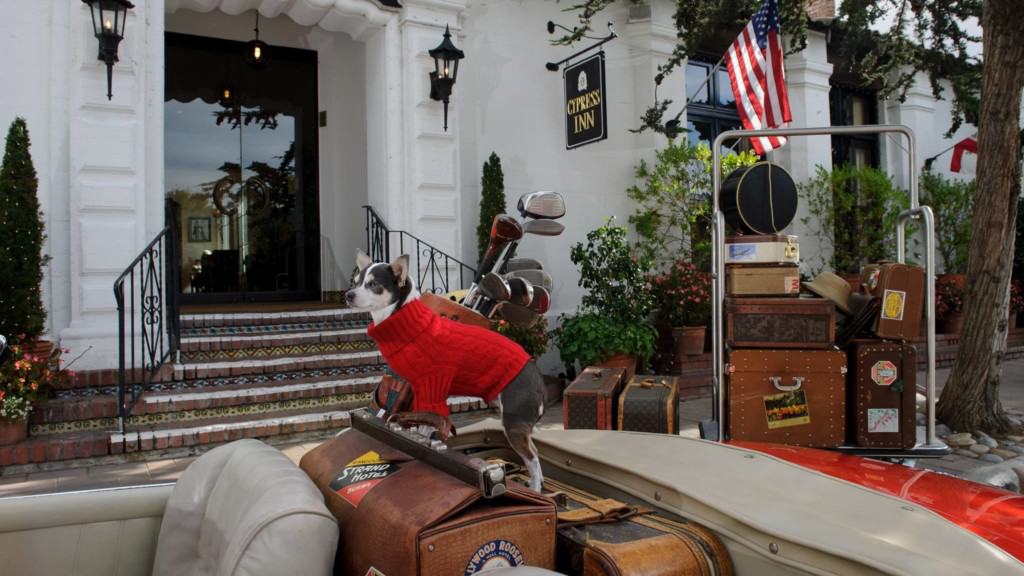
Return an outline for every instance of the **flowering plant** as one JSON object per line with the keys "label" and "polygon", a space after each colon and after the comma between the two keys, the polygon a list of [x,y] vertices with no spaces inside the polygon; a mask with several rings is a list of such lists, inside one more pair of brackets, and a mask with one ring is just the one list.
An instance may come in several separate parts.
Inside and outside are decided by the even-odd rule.
{"label": "flowering plant", "polygon": [[54,384],[68,382],[75,374],[63,366],[61,356],[67,350],[56,348],[47,356],[40,356],[26,349],[23,342],[9,345],[9,356],[0,366],[0,419],[14,421],[26,419],[34,404],[46,398],[49,390]]}
{"label": "flowering plant", "polygon": [[1009,307],[1010,314],[1018,314],[1024,311],[1024,294],[1022,294],[1021,284],[1019,279],[1014,279],[1011,283],[1011,289]]}
{"label": "flowering plant", "polygon": [[942,317],[961,312],[963,307],[964,287],[964,282],[962,277],[958,276],[945,276],[937,279],[936,284],[936,311],[938,316]]}
{"label": "flowering plant", "polygon": [[659,303],[661,319],[672,327],[693,326],[705,326],[710,318],[711,306],[710,290],[711,280],[709,274],[699,269],[692,263],[677,259],[667,271],[648,277],[655,299]]}
{"label": "flowering plant", "polygon": [[498,320],[497,325],[497,332],[505,336],[523,347],[525,351],[533,357],[538,358],[546,352],[548,344],[548,324],[546,319],[542,317],[529,327],[523,327],[512,324],[505,320]]}

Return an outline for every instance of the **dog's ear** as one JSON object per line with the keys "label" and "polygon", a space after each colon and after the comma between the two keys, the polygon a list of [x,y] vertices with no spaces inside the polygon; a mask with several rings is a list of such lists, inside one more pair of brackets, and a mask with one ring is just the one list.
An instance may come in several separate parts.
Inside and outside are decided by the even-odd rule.
{"label": "dog's ear", "polygon": [[358,248],[356,250],[356,263],[359,270],[361,272],[367,268],[372,263],[372,259],[364,252]]}
{"label": "dog's ear", "polygon": [[390,266],[394,275],[397,280],[397,285],[403,288],[408,280],[409,258],[407,254],[399,257],[389,265]]}

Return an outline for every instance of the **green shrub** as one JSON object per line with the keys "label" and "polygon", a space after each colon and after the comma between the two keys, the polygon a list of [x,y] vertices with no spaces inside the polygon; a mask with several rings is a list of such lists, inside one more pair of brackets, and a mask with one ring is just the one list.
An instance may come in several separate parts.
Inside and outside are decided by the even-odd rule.
{"label": "green shrub", "polygon": [[490,232],[494,216],[506,212],[506,200],[504,192],[503,174],[499,157],[493,151],[488,160],[484,163],[481,181],[481,194],[479,222],[477,227],[478,245],[478,263],[482,260],[488,245]]}
{"label": "green shrub", "polygon": [[973,180],[969,182],[945,179],[942,175],[925,171],[920,175],[921,203],[930,206],[934,212],[936,223],[937,248],[942,258],[945,272],[949,274],[961,274],[966,272],[971,230],[975,184]]}

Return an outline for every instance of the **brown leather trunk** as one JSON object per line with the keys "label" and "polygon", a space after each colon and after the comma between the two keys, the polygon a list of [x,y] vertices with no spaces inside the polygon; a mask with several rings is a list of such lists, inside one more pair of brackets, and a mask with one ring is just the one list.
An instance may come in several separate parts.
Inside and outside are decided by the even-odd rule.
{"label": "brown leather trunk", "polygon": [[617,421],[617,413],[619,396],[626,378],[626,370],[622,368],[588,367],[565,389],[563,396],[563,424],[565,429],[588,429],[613,430]]}
{"label": "brown leather trunk", "polygon": [[768,296],[781,296],[798,297],[801,289],[799,267],[795,264],[735,264],[726,266],[726,292],[728,296],[735,297]]}
{"label": "brown leather trunk", "polygon": [[825,349],[833,346],[835,338],[835,307],[831,301],[819,298],[726,298],[726,337],[729,348],[770,348]]}
{"label": "brown leather trunk", "polygon": [[882,303],[875,332],[878,337],[907,341],[913,340],[920,335],[925,294],[925,282],[924,271],[921,267],[895,263],[884,263],[865,266],[861,273],[860,280],[862,289],[882,299]]}
{"label": "brown leather trunk", "polygon": [[430,575],[474,573],[489,565],[531,565],[554,568],[556,509],[551,500],[516,484],[509,484],[507,493],[501,497],[484,500],[479,490],[352,429],[306,453],[299,465],[323,492],[327,506],[338,520],[341,534],[336,560],[335,575],[363,576],[373,569],[388,575]]}
{"label": "brown leather trunk", "polygon": [[412,391],[411,386],[408,382],[386,374],[377,385],[373,393],[370,404],[371,412],[382,418],[401,412],[410,410],[412,402]]}
{"label": "brown leather trunk", "polygon": [[849,394],[851,439],[856,445],[871,448],[895,448],[910,449],[916,445],[916,350],[912,345],[878,340],[854,340],[849,345]]}
{"label": "brown leather trunk", "polygon": [[735,235],[727,236],[725,242],[725,262],[727,266],[733,264],[779,264],[784,263],[799,264],[799,246],[798,237],[793,235],[772,234],[770,235]]}
{"label": "brown leather trunk", "polygon": [[846,438],[846,381],[847,363],[845,351],[794,350],[734,350],[729,353],[727,370],[728,430],[732,439],[830,448],[843,445]]}
{"label": "brown leather trunk", "polygon": [[669,376],[637,375],[624,388],[619,399],[617,430],[672,434],[677,434],[679,430],[679,377]]}
{"label": "brown leather trunk", "polygon": [[601,499],[570,486],[548,481],[548,488],[567,495],[559,504],[558,569],[561,573],[588,576],[730,576],[733,572],[730,554],[715,534],[701,525],[685,521],[678,522],[653,514],[650,510],[609,499]]}

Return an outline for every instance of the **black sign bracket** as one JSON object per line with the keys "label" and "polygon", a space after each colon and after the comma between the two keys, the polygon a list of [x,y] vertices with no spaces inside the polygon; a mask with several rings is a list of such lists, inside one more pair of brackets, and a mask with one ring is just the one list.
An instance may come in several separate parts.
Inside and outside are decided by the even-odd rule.
{"label": "black sign bracket", "polygon": [[[557,72],[562,65],[605,44],[606,43],[618,37],[612,26],[611,21],[606,25],[610,33],[605,37],[598,37],[584,36],[582,37],[598,41],[596,43],[573,54],[557,62],[549,62],[545,64],[546,69],[550,71]],[[552,21],[548,21],[547,28],[549,34],[553,33],[557,27],[573,33],[577,30],[570,30],[563,26],[556,24]]]}

